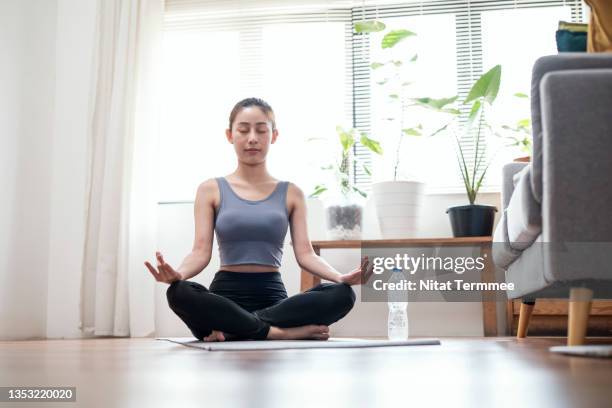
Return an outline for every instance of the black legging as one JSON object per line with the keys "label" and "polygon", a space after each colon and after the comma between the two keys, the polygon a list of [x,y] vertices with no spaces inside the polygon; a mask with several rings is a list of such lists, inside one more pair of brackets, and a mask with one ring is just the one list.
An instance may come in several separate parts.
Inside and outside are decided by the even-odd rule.
{"label": "black legging", "polygon": [[353,307],[356,296],[351,286],[343,283],[322,283],[304,292],[288,297],[279,272],[234,272],[221,270],[216,273],[209,289],[198,283],[190,281],[175,281],[167,288],[167,297],[170,308],[181,318],[197,339],[201,340],[215,330],[229,334],[228,338],[243,339],[266,339],[270,326],[286,328],[314,324],[329,325],[343,318]]}

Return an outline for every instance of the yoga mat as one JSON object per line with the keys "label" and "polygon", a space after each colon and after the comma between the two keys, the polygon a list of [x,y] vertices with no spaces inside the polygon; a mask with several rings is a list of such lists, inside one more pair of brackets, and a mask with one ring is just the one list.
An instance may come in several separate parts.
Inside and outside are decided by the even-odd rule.
{"label": "yoga mat", "polygon": [[327,348],[353,348],[376,347],[401,346],[432,345],[440,345],[439,339],[431,338],[414,339],[394,341],[384,340],[376,340],[352,338],[331,338],[325,341],[319,340],[250,340],[215,342],[208,342],[200,341],[194,338],[180,337],[176,338],[157,338],[157,340],[163,340],[191,347],[209,351],[236,351],[259,350],[302,349]]}
{"label": "yoga mat", "polygon": [[612,358],[612,345],[582,345],[578,346],[553,346],[548,349],[552,352],[555,353],[571,355],[593,357],[608,358]]}

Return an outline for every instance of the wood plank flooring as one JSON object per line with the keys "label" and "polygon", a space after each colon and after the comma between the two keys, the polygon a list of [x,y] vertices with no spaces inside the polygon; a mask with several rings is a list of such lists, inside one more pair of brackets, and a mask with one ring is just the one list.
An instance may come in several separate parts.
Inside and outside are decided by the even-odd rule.
{"label": "wood plank flooring", "polygon": [[[278,408],[297,407],[511,407],[612,407],[612,360],[562,356],[548,352],[548,346],[565,344],[565,338],[528,338],[519,341],[510,337],[486,338],[441,338],[442,345],[361,349],[333,349],[221,352],[207,352],[153,339],[101,339],[0,342],[0,386],[77,386],[77,403],[20,403],[12,405],[22,408],[47,406],[78,407],[220,407]],[[591,340],[591,344],[612,342],[611,338]],[[0,403],[0,408],[11,404]]]}

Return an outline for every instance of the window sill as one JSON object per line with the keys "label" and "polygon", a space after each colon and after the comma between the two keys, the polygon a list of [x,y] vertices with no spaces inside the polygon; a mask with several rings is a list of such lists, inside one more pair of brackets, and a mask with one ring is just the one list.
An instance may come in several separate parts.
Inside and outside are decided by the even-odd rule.
{"label": "window sill", "polygon": [[[464,187],[458,186],[437,186],[429,187],[425,187],[424,195],[466,195]],[[489,186],[485,186],[480,188],[479,194],[501,194],[501,185],[491,185]],[[174,201],[159,201],[157,205],[193,205],[195,201],[191,200],[178,200]]]}
{"label": "window sill", "polygon": [[[462,194],[466,194],[465,188],[460,186],[435,186],[433,187],[426,187],[424,194],[427,195],[445,195]],[[490,193],[495,194],[501,194],[501,185],[492,185],[490,186],[485,186],[480,188],[479,194],[486,194]]]}

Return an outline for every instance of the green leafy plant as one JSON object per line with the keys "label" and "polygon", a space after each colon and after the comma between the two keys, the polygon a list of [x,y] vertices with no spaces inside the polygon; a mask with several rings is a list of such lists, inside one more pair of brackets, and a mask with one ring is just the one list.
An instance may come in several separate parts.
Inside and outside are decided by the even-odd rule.
{"label": "green leafy plant", "polygon": [[[500,86],[502,69],[500,65],[497,65],[484,74],[476,81],[463,101],[460,101],[458,96],[440,99],[426,98],[413,98],[413,104],[442,113],[451,115],[451,119],[444,126],[433,132],[431,136],[442,133],[451,133],[454,137],[459,168],[469,202],[474,204],[483,180],[492,160],[485,161],[486,153],[485,132],[490,130],[491,126],[486,122],[485,107],[492,106],[497,97]],[[474,146],[472,161],[468,163],[464,151],[464,146],[468,140]],[[457,102],[467,107],[463,113],[452,105]]]}
{"label": "green leafy plant", "polygon": [[[407,111],[411,104],[408,98],[408,87],[413,84],[413,81],[409,81],[404,72],[407,64],[415,63],[418,58],[417,53],[409,56],[406,60],[390,59],[385,62],[373,62],[369,65],[372,71],[380,72],[384,68],[389,68],[390,74],[375,83],[382,87],[388,98],[391,105],[395,106],[399,112],[397,115],[390,114],[386,119],[389,121],[394,121],[398,122],[398,133],[395,151],[395,157],[393,161],[393,181],[397,180],[401,149],[402,143],[405,137],[414,137],[422,135],[423,128],[420,123],[416,123],[406,124]],[[387,50],[392,48],[401,42],[411,37],[417,36],[415,32],[405,29],[400,29],[396,30],[390,30],[384,34],[380,44],[381,49]],[[358,33],[371,33],[383,31],[386,29],[385,23],[375,20],[359,21],[354,24],[354,30]]]}
{"label": "green leafy plant", "polygon": [[[341,153],[339,161],[329,165],[322,167],[322,169],[330,171],[333,173],[338,183],[337,188],[342,195],[347,196],[352,192],[356,192],[365,198],[367,194],[352,183],[350,176],[350,169],[361,166],[367,174],[371,174],[370,169],[351,153],[358,136],[361,144],[376,154],[382,154],[383,150],[379,142],[373,139],[369,138],[365,132],[359,132],[356,128],[346,129],[337,125],[336,130],[341,147]],[[326,184],[319,184],[315,186],[314,190],[308,197],[317,197],[326,191],[330,189]]]}
{"label": "green leafy plant", "polygon": [[[532,155],[532,130],[530,118],[523,118],[518,120],[512,125],[502,125],[501,127],[505,132],[501,133],[497,131],[493,132],[498,136],[510,141],[506,146],[513,147],[518,147],[521,151],[530,156]],[[529,100],[528,94],[520,93],[515,93],[514,96],[522,100]]]}

